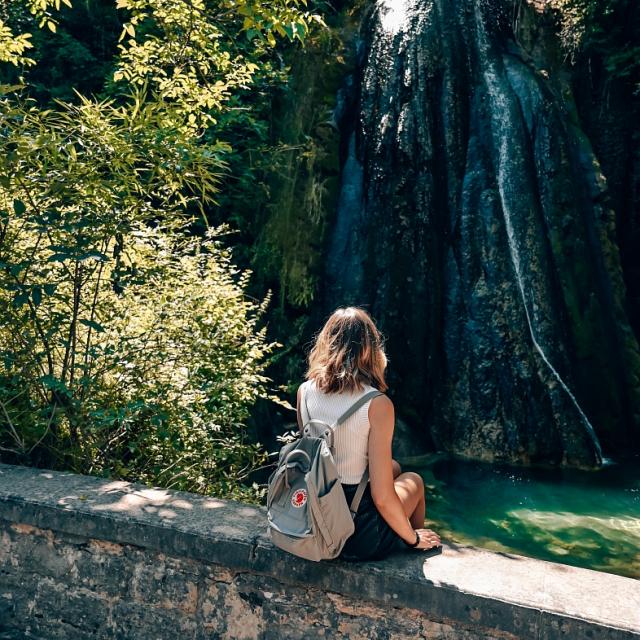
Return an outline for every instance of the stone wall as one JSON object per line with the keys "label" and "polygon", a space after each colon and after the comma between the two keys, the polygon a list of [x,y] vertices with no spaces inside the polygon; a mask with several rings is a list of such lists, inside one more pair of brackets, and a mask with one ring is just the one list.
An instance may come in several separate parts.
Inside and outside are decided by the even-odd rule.
{"label": "stone wall", "polygon": [[196,495],[83,476],[0,464],[0,640],[38,638],[42,640],[153,639],[273,638],[454,639],[616,639],[640,637],[640,582],[628,578],[467,547],[447,546],[441,556],[426,559],[421,552],[405,550],[381,562],[352,564],[339,561],[313,563],[285,554],[271,544],[266,533],[264,509]]}

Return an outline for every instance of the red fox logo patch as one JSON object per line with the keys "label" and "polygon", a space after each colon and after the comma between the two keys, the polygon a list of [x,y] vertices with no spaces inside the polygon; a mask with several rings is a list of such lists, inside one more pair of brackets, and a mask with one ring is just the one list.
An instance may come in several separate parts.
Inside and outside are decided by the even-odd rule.
{"label": "red fox logo patch", "polygon": [[307,491],[304,489],[297,489],[293,494],[291,500],[291,504],[295,507],[299,508],[303,506],[307,501]]}

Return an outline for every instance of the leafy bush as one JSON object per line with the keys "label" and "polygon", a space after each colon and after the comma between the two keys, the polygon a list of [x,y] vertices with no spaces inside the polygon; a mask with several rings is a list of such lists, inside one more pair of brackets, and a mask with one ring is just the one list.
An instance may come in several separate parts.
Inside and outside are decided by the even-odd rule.
{"label": "leafy bush", "polygon": [[237,272],[219,239],[225,228],[210,229],[204,238],[191,237],[187,230],[194,217],[183,215],[197,198],[213,191],[222,164],[213,147],[201,147],[171,124],[174,120],[138,97],[136,110],[121,109],[108,102],[66,105],[55,113],[3,100],[0,145],[0,388],[0,449],[8,459],[121,477],[221,495],[257,496],[237,483],[265,459],[258,444],[245,442],[242,423],[257,396],[266,395],[265,358],[275,347],[257,326],[269,300],[252,302],[243,294],[250,274]]}
{"label": "leafy bush", "polygon": [[[23,70],[33,67],[57,34],[65,52],[79,52],[85,62],[91,54],[66,33],[71,2],[64,0],[23,0],[6,10],[0,4],[0,60],[11,64],[5,78],[21,86],[2,87],[0,101],[0,455],[7,460],[113,476],[257,501],[264,491],[241,483],[266,457],[259,443],[247,441],[243,422],[257,396],[269,397],[264,364],[277,345],[267,341],[262,319],[271,295],[254,301],[246,293],[250,273],[237,271],[220,240],[229,227],[208,228],[207,216],[223,174],[227,178],[233,147],[219,138],[245,117],[238,97],[253,86],[286,76],[272,65],[278,40],[301,43],[313,22],[322,24],[320,17],[306,10],[306,0],[187,2],[168,0],[118,0],[109,24],[123,24],[116,59],[100,59],[102,68],[116,70],[99,91],[110,99],[85,98],[76,91],[71,102],[53,101],[47,109],[22,95],[69,95],[70,86],[25,88]],[[31,39],[33,27],[48,29],[47,37]]]}

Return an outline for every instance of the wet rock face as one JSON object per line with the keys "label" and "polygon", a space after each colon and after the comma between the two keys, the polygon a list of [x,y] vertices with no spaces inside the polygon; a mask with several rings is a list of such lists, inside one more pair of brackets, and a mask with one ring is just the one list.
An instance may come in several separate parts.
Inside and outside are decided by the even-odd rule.
{"label": "wet rock face", "polygon": [[624,293],[606,184],[590,145],[575,119],[571,95],[561,76],[540,70],[512,35],[511,3],[485,0],[379,0],[363,24],[363,51],[359,73],[351,92],[352,108],[343,118],[344,157],[340,203],[328,249],[325,298],[327,310],[343,304],[360,304],[369,309],[387,338],[389,380],[397,411],[418,431],[428,431],[435,446],[469,457],[522,463],[549,462],[593,467],[603,457],[638,445],[639,349],[621,305]]}

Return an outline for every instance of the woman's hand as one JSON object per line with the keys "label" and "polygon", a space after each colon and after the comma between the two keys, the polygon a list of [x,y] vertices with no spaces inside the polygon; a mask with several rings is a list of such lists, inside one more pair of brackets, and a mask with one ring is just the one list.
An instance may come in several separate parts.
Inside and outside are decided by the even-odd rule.
{"label": "woman's hand", "polygon": [[415,529],[419,536],[420,540],[419,544],[414,548],[421,549],[429,549],[433,547],[441,544],[440,538],[438,534],[433,531],[429,529]]}

